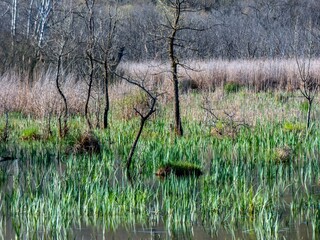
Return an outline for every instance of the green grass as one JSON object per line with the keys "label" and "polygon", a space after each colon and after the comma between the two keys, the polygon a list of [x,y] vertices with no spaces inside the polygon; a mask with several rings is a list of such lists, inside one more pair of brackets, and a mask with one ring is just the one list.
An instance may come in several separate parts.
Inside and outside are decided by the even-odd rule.
{"label": "green grass", "polygon": [[225,82],[224,89],[225,93],[229,94],[231,93],[235,93],[239,92],[242,87],[243,89],[243,87],[240,83],[236,82],[227,82],[226,84]]}
{"label": "green grass", "polygon": [[[183,118],[185,137],[179,138],[170,133],[170,109],[159,117],[147,123],[134,156],[132,171],[135,179],[134,185],[130,185],[125,174],[125,162],[139,125],[139,119],[135,117],[125,120],[111,116],[110,130],[96,130],[95,134],[102,146],[101,154],[75,154],[68,151],[86,130],[85,121],[82,116],[74,116],[70,121],[70,131],[68,136],[61,141],[57,135],[56,119],[53,119],[52,129],[54,134],[50,139],[35,139],[29,136],[42,133],[44,129],[40,127],[41,120],[10,113],[10,140],[6,143],[0,142],[0,156],[13,156],[19,159],[18,173],[12,170],[15,165],[1,166],[0,181],[3,189],[0,193],[0,212],[3,217],[12,219],[12,226],[17,238],[49,238],[60,239],[73,238],[72,226],[84,224],[98,228],[115,229],[123,225],[132,230],[137,224],[146,225],[153,221],[159,224],[163,221],[167,230],[175,234],[182,230],[192,237],[192,226],[200,225],[214,236],[219,229],[226,229],[230,232],[240,231],[244,234],[243,238],[272,239],[286,237],[286,230],[305,221],[312,225],[314,238],[319,237],[318,231],[320,224],[319,190],[320,166],[319,162],[320,136],[319,124],[315,122],[313,128],[307,132],[303,126],[303,115],[293,114],[293,109],[299,109],[300,102],[296,100],[275,104],[275,98],[263,92],[253,96],[248,93],[224,98],[220,103],[222,107],[240,102],[241,107],[245,102],[247,97],[253,97],[252,104],[244,107],[249,111],[257,109],[262,112],[270,112],[274,107],[286,112],[285,121],[276,113],[273,120],[265,114],[257,114],[256,119],[248,128],[240,128],[235,138],[216,138],[210,134],[210,126],[202,121],[203,112],[195,117],[189,112]],[[164,180],[158,179],[154,174],[160,166],[169,166],[175,169],[185,169],[204,172],[200,179],[191,175],[183,178],[174,175]],[[276,150],[285,146],[293,150],[287,161],[277,161]],[[6,223],[0,221],[0,231],[4,231]],[[199,102],[198,95],[193,95],[193,103]],[[27,140],[20,136],[27,136]]]}

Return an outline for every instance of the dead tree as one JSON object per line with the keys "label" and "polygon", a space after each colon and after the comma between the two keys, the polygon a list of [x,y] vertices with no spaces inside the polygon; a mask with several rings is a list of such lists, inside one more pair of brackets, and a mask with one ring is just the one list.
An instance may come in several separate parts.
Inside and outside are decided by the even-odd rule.
{"label": "dead tree", "polygon": [[319,79],[312,76],[310,72],[312,55],[314,46],[315,43],[313,39],[316,31],[314,29],[312,20],[310,19],[307,27],[304,28],[306,35],[302,40],[304,45],[306,43],[306,49],[302,53],[301,61],[298,56],[299,55],[297,44],[300,36],[296,30],[295,35],[295,45],[294,47],[296,63],[297,64],[300,81],[299,89],[302,95],[307,101],[308,105],[307,116],[307,128],[310,129],[312,108],[314,101],[315,97],[319,90]]}
{"label": "dead tree", "polygon": [[149,98],[149,104],[148,102],[149,108],[144,112],[138,110],[138,109],[134,108],[135,112],[139,115],[140,119],[140,124],[139,129],[136,136],[129,153],[126,163],[126,168],[128,180],[132,183],[132,177],[130,172],[130,168],[132,164],[134,154],[140,137],[144,127],[147,121],[150,117],[156,110],[157,95],[153,93],[152,94],[152,90],[147,89],[144,82],[145,82],[145,78],[140,81],[135,80],[128,77],[126,77],[120,76],[116,74],[119,78],[120,77],[129,83],[134,85],[136,86],[145,93],[146,93]]}
{"label": "dead tree", "polygon": [[108,17],[103,16],[100,20],[101,31],[100,32],[100,37],[97,44],[99,49],[98,54],[100,53],[100,56],[96,56],[95,60],[102,66],[104,74],[103,92],[104,92],[105,103],[103,117],[103,127],[104,129],[108,128],[108,117],[110,108],[109,89],[110,84],[114,79],[114,74],[118,66],[122,59],[124,52],[124,48],[120,45],[121,43],[117,40],[118,30],[118,26],[121,20],[118,9],[117,5],[113,7],[109,5],[108,12]]}
{"label": "dead tree", "polygon": [[67,125],[68,117],[68,105],[67,100],[61,88],[60,83],[61,71],[62,59],[63,55],[64,45],[63,45],[60,52],[59,53],[57,62],[57,66],[56,79],[55,81],[57,90],[63,101],[64,105],[63,123],[62,125],[61,115],[59,118],[59,135],[62,139],[63,138],[67,135],[68,129],[68,123]]}
{"label": "dead tree", "polygon": [[[75,51],[77,47],[74,43],[74,31],[72,23],[73,21],[73,16],[70,9],[66,8],[67,9],[62,8],[57,11],[53,11],[54,24],[51,27],[51,32],[53,36],[56,36],[50,45],[47,46],[47,58],[56,65],[55,84],[56,88],[63,103],[63,113],[59,114],[58,122],[59,130],[59,134],[60,138],[64,138],[67,134],[69,129],[68,126],[69,109],[67,99],[61,85],[62,79],[66,70],[71,66],[71,62],[68,56]],[[48,117],[48,133],[50,136],[50,125],[52,110],[48,109],[49,112]]]}
{"label": "dead tree", "polygon": [[165,23],[162,25],[167,33],[166,32],[166,37],[168,45],[168,54],[170,62],[170,72],[173,84],[174,94],[174,126],[175,132],[177,136],[183,136],[183,130],[181,118],[180,104],[179,91],[179,81],[178,68],[179,66],[185,68],[186,66],[180,62],[177,52],[177,48],[186,48],[186,41],[178,37],[178,33],[185,30],[203,31],[204,29],[193,28],[184,23],[183,18],[186,13],[196,11],[191,9],[190,4],[193,1],[187,0],[159,0],[164,7],[165,13]]}
{"label": "dead tree", "polygon": [[95,23],[94,14],[95,0],[86,0],[85,3],[88,13],[87,19],[86,25],[87,23],[88,33],[88,39],[86,53],[86,58],[88,62],[89,71],[88,72],[89,77],[88,88],[87,96],[85,106],[85,116],[88,126],[88,127],[91,131],[92,127],[92,124],[90,120],[89,111],[89,104],[91,96],[91,92],[92,90],[94,77],[95,63],[94,51],[95,43]]}
{"label": "dead tree", "polygon": [[105,52],[105,57],[103,62],[104,70],[104,85],[105,105],[103,119],[103,128],[108,128],[108,117],[110,108],[109,91],[109,87],[110,83],[114,80],[114,74],[123,56],[124,49],[125,48],[121,47],[118,53],[116,59],[115,57],[111,57],[110,58],[109,53],[111,49],[107,49]]}
{"label": "dead tree", "polygon": [[319,80],[311,75],[310,72],[310,59],[306,61],[308,61],[308,63],[304,62],[300,63],[298,59],[296,60],[297,64],[301,83],[299,89],[304,98],[307,100],[308,106],[306,121],[307,121],[307,128],[309,128],[311,123],[311,116],[312,108],[314,101],[315,97],[317,94],[319,90]]}

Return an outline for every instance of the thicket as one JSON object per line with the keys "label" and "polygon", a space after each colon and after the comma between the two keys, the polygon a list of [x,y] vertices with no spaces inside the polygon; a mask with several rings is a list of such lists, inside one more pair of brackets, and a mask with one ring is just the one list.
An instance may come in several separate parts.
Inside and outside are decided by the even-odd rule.
{"label": "thicket", "polygon": [[[320,2],[311,0],[295,1],[290,0],[272,1],[206,1],[188,1],[192,10],[183,16],[185,22],[207,31],[195,32],[190,29],[179,33],[178,38],[188,42],[188,46],[178,50],[184,59],[198,59],[203,60],[215,58],[228,59],[251,58],[290,58],[296,55],[303,55],[306,47],[307,35],[311,32],[313,37],[312,42],[313,56],[319,56],[319,43],[317,39],[319,27]],[[85,5],[84,1],[61,1],[49,0],[41,1],[35,0],[25,1],[16,0],[12,1],[1,1],[0,6],[2,10],[0,32],[0,74],[10,69],[15,69],[19,71],[28,71],[31,81],[35,70],[52,65],[53,55],[57,50],[55,43],[61,42],[61,38],[71,41],[66,47],[68,55],[63,64],[68,65],[69,71],[74,71],[81,77],[82,70],[86,65],[84,57],[88,42],[89,32]],[[96,56],[101,55],[101,42],[108,37],[110,30],[107,25],[116,18],[119,23],[112,44],[113,48],[125,47],[124,61],[166,60],[167,47],[162,37],[161,22],[162,17],[158,1],[95,1],[93,9],[96,46],[94,50]]]}

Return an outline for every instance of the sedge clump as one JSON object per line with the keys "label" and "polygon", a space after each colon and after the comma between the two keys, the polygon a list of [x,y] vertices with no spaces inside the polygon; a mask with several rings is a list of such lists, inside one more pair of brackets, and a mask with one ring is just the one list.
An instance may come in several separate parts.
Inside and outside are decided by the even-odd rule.
{"label": "sedge clump", "polygon": [[288,146],[282,146],[284,147],[279,147],[275,149],[274,155],[273,159],[278,163],[285,163],[289,162],[289,161],[292,157],[293,152],[291,148]]}
{"label": "sedge clump", "polygon": [[167,163],[162,166],[157,170],[156,175],[160,177],[165,177],[170,175],[173,174],[179,177],[190,176],[199,176],[203,174],[201,168],[198,166],[192,163],[186,162],[181,162],[183,161],[179,162],[171,162]]}
{"label": "sedge clump", "polygon": [[100,143],[96,136],[95,137],[93,133],[83,133],[85,134],[81,135],[74,147],[74,152],[77,153],[96,153],[96,154],[100,153],[101,149]]}

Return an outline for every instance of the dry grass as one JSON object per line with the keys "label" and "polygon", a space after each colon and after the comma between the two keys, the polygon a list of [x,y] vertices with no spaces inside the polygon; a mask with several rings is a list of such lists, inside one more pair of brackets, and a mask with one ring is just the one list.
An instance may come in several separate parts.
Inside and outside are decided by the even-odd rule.
{"label": "dry grass", "polygon": [[[223,85],[229,82],[236,82],[254,91],[281,90],[294,91],[299,87],[300,81],[299,73],[296,59],[276,59],[274,60],[238,60],[228,61],[222,60],[202,61],[192,61],[187,64],[191,69],[180,69],[180,81],[190,83],[190,89],[196,86],[197,89],[214,89]],[[142,75],[146,73],[152,77],[152,81],[157,82],[157,84],[162,83],[163,90],[170,93],[171,87],[167,86],[171,84],[170,82],[169,65],[162,65],[152,62],[148,64],[144,63],[127,63],[122,65],[121,67],[126,72],[132,75]],[[318,67],[320,63],[320,59],[314,59],[310,61],[310,74],[318,80],[320,77],[320,71]],[[308,61],[299,60],[299,64],[302,65],[303,63],[308,64]]]}
{"label": "dry grass", "polygon": [[[31,114],[40,117],[48,116],[49,112],[56,114],[59,114],[62,110],[63,106],[61,98],[56,89],[54,79],[54,75],[50,73],[38,75],[38,80],[31,88],[27,83],[26,76],[13,73],[7,73],[0,78],[0,101],[2,105],[0,108],[0,112],[6,109],[12,112],[20,112],[26,114]],[[82,112],[84,104],[86,91],[85,84],[81,83],[76,83],[72,75],[66,77],[66,80],[62,87],[68,101],[69,107],[70,114]]]}
{"label": "dry grass", "polygon": [[88,133],[84,133],[78,140],[74,147],[73,152],[76,153],[85,153],[83,152],[90,153],[94,153],[99,154],[101,150],[101,147],[98,138],[92,133],[86,132]]}
{"label": "dry grass", "polygon": [[291,148],[287,146],[283,146],[285,147],[280,147],[276,148],[274,155],[274,160],[279,163],[285,163],[289,161],[293,154],[293,152]]}
{"label": "dry grass", "polygon": [[[268,120],[281,119],[288,114],[294,116],[301,115],[299,108],[287,109],[275,101],[274,106],[265,106],[265,100],[258,94],[251,93],[266,90],[293,92],[299,87],[298,67],[294,59],[287,60],[245,60],[229,61],[215,60],[203,62],[195,61],[189,64],[195,71],[180,69],[181,92],[186,93],[195,88],[202,97],[195,97],[191,94],[181,94],[182,112],[183,116],[194,120],[205,119],[205,114],[200,107],[204,102],[205,96],[215,110],[222,115],[226,112],[235,114],[235,121],[244,119],[251,124],[262,118]],[[6,109],[42,117],[52,114],[60,114],[63,110],[63,105],[54,83],[55,76],[54,72],[49,71],[38,75],[36,83],[30,88],[26,83],[26,77],[22,74],[9,72],[0,77],[0,112]],[[172,85],[168,71],[168,65],[162,65],[154,63],[123,63],[119,70],[138,79],[144,79],[147,86],[162,94],[159,100],[160,104],[164,105],[171,104],[173,100]],[[76,79],[73,75],[67,75],[62,86],[63,90],[67,97],[70,114],[83,113],[86,98],[87,84]],[[137,88],[124,81],[119,81],[111,86],[110,93],[111,107],[120,109],[116,102],[120,103],[137,91]],[[93,115],[100,107],[100,114],[103,101],[101,89],[95,88],[90,103],[90,110]],[[223,86],[229,82],[238,83],[245,87],[240,93],[228,98],[223,90]],[[320,79],[319,60],[312,60],[310,66],[310,72],[313,77]],[[186,87],[182,85],[188,83]]]}

